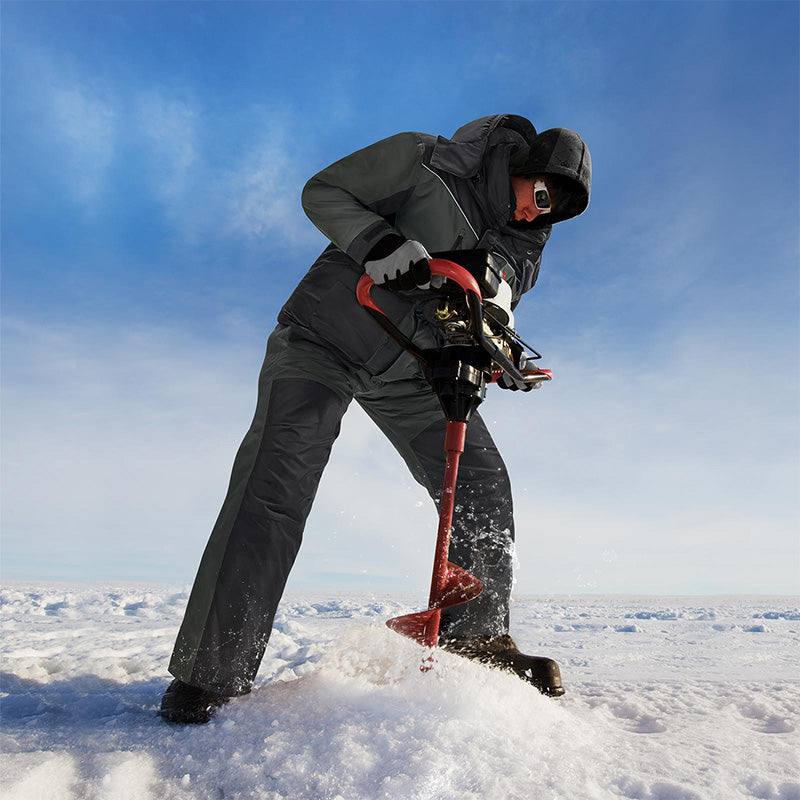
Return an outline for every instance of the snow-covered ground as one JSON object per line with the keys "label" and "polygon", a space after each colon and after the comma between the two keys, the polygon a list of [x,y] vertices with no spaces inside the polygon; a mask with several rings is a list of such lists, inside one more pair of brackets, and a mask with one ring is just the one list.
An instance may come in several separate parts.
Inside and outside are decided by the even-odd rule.
{"label": "snow-covered ground", "polygon": [[209,726],[170,727],[154,715],[168,678],[165,667],[188,594],[159,587],[72,587],[12,585],[0,591],[0,616],[3,632],[2,797],[23,800],[70,798],[261,798],[295,800],[585,800],[614,797],[641,800],[800,800],[800,597],[577,597],[519,598],[514,605],[512,631],[522,650],[554,656],[561,662],[568,694],[558,701],[544,698],[515,678],[443,653],[434,673],[420,673],[418,646],[385,629],[384,619],[422,607],[414,601],[348,594],[288,596],[280,608],[274,633],[253,694],[226,705]]}

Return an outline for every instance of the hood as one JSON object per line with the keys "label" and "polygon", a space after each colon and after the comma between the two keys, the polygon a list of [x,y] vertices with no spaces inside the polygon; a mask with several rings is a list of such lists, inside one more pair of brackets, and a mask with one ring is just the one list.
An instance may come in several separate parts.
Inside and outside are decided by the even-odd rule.
{"label": "hood", "polygon": [[500,114],[477,119],[459,128],[450,140],[438,136],[430,157],[430,166],[440,171],[461,179],[468,179],[470,192],[480,208],[487,227],[499,228],[507,223],[513,213],[515,201],[509,177],[511,164],[524,161],[536,136],[536,128],[526,119],[516,115]]}
{"label": "hood", "polygon": [[539,220],[551,224],[579,215],[588,207],[591,183],[591,158],[588,148],[577,132],[564,128],[553,128],[538,134],[532,143],[524,162],[511,163],[511,174],[523,177],[546,176],[552,181],[556,204],[555,211],[542,216],[529,225],[536,225]]}
{"label": "hood", "polygon": [[481,169],[488,148],[502,144],[513,162],[514,156],[523,157],[538,135],[531,122],[520,116],[508,114],[498,114],[477,119],[464,125],[457,130],[451,139],[438,137],[431,159],[431,166],[444,170],[458,177],[467,178],[474,177]]}

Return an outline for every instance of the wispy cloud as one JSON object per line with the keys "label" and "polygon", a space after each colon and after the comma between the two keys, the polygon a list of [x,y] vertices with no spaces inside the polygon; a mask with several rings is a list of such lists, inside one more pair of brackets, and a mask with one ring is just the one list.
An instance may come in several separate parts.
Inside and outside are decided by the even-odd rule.
{"label": "wispy cloud", "polygon": [[152,164],[153,189],[170,206],[184,202],[195,187],[194,172],[198,162],[198,126],[201,122],[199,110],[187,101],[165,95],[163,91],[151,90],[140,96],[136,105],[136,115],[139,127],[144,137],[143,145]]}
{"label": "wispy cloud", "polygon": [[73,53],[63,53],[37,45],[20,45],[14,53],[14,90],[20,104],[25,104],[32,119],[24,146],[32,158],[58,159],[61,168],[50,175],[61,184],[64,196],[74,197],[90,215],[118,208],[121,190],[140,200],[150,198],[174,236],[189,244],[216,242],[226,238],[260,243],[267,237],[275,243],[290,246],[317,244],[318,236],[303,214],[299,197],[308,176],[300,127],[291,116],[252,105],[235,111],[236,119],[223,121],[188,88],[177,85],[155,88],[134,78],[127,82],[106,78],[95,65]]}
{"label": "wispy cloud", "polygon": [[[109,170],[117,157],[118,133],[124,122],[124,103],[118,92],[102,74],[85,69],[76,55],[60,51],[57,44],[52,46],[22,38],[4,53],[4,114],[8,125],[3,144],[6,149],[10,144],[27,159],[58,165],[48,176],[61,184],[61,196],[75,200],[90,214],[101,207],[109,191]],[[6,177],[6,192],[11,188]]]}
{"label": "wispy cloud", "polygon": [[171,223],[185,240],[196,243],[212,235],[261,242],[265,239],[284,245],[307,245],[319,239],[305,217],[300,204],[300,194],[306,178],[297,135],[290,135],[299,128],[290,118],[258,108],[241,109],[238,129],[248,133],[238,144],[232,140],[220,150],[207,140],[215,127],[208,110],[196,102],[191,103],[159,91],[152,91],[140,97],[136,110],[138,126],[145,139],[141,142],[142,156],[149,166],[150,183]]}
{"label": "wispy cloud", "polygon": [[99,96],[90,86],[56,81],[49,97],[43,97],[42,101],[50,106],[50,127],[47,133],[64,158],[68,179],[68,188],[85,204],[90,205],[98,202],[109,188],[107,184],[107,173],[115,155],[115,128],[120,112],[113,102]]}
{"label": "wispy cloud", "polygon": [[300,203],[300,195],[306,180],[310,177],[304,168],[309,159],[302,154],[299,141],[290,134],[300,127],[290,123],[278,123],[272,120],[262,120],[258,138],[261,143],[245,154],[237,164],[221,178],[221,186],[226,202],[226,217],[228,228],[232,233],[260,239],[276,237],[291,244],[308,244],[318,238],[306,219]]}

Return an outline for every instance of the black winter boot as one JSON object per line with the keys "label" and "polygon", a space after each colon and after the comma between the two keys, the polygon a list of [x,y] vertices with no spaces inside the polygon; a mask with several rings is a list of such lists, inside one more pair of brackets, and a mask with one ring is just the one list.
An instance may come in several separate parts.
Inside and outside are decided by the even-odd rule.
{"label": "black winter boot", "polygon": [[442,639],[439,644],[444,650],[515,674],[521,679],[531,684],[539,691],[547,696],[558,697],[565,693],[562,683],[559,666],[556,662],[549,658],[532,656],[521,653],[513,639],[508,635]]}
{"label": "black winter boot", "polygon": [[187,684],[176,678],[168,686],[163,696],[159,715],[167,722],[177,724],[200,724],[208,722],[220,706],[227,702],[230,698]]}

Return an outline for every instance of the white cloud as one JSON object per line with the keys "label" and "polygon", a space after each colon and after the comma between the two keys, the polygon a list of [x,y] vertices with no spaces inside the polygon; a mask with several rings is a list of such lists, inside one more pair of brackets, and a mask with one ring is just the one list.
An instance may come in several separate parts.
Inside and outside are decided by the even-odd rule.
{"label": "white cloud", "polygon": [[[10,576],[84,579],[90,577],[191,580],[226,489],[233,457],[253,414],[263,342],[195,342],[169,326],[110,330],[100,325],[40,326],[7,319],[4,339],[3,482],[4,571]],[[431,530],[435,533],[435,512],[424,491],[407,476],[402,462],[364,414],[355,408],[347,416],[309,522],[303,554],[292,583],[318,585],[321,574],[341,573],[344,586],[353,574],[405,583],[410,572],[427,582]]]}
{"label": "white cloud", "polygon": [[4,335],[3,472],[5,548],[4,569],[16,568],[20,558],[27,573],[63,567],[64,573],[81,577],[131,573],[147,576],[149,564],[153,575],[188,576],[224,493],[232,457],[252,414],[261,342],[251,351],[230,343],[190,341],[170,327],[44,326],[8,322]]}
{"label": "white cloud", "polygon": [[4,111],[9,120],[8,130],[33,145],[31,157],[44,158],[58,166],[53,171],[63,182],[63,195],[73,197],[92,211],[107,188],[108,171],[116,155],[118,131],[122,109],[118,96],[102,77],[82,69],[73,55],[28,42],[22,39],[3,57],[8,74],[4,84]]}
{"label": "white cloud", "polygon": [[[733,352],[722,329],[716,333],[699,327],[689,332],[654,364],[624,360],[602,366],[575,352],[555,353],[547,366],[555,368],[555,382],[530,396],[490,395],[483,409],[508,462],[516,492],[523,581],[527,564],[535,583],[557,592],[561,578],[570,581],[572,590],[623,591],[797,591],[800,465],[797,405],[797,374],[791,367],[791,348],[765,354],[743,344]],[[613,563],[605,563],[603,553],[608,550],[618,554]]]}
{"label": "white cloud", "polygon": [[209,135],[215,128],[206,109],[160,92],[149,92],[140,99],[137,112],[140,129],[146,140],[141,145],[150,167],[151,184],[173,228],[186,242],[194,244],[222,237],[231,237],[262,246],[267,238],[272,247],[316,245],[320,237],[305,216],[300,203],[300,193],[307,177],[302,167],[307,161],[298,154],[299,146],[290,132],[298,127],[281,114],[271,114],[259,108],[241,110],[238,124],[231,129],[240,131],[241,141],[229,141],[219,154],[214,154],[209,143],[214,137]]}
{"label": "white cloud", "polygon": [[300,199],[301,191],[308,177],[302,167],[308,162],[289,143],[287,132],[272,125],[266,125],[260,138],[264,143],[245,155],[239,164],[221,179],[221,189],[226,201],[226,223],[229,231],[259,240],[269,237],[290,244],[308,244],[320,238],[303,213]]}
{"label": "white cloud", "polygon": [[186,201],[188,193],[195,190],[193,172],[198,163],[197,127],[201,122],[199,111],[186,101],[166,96],[162,91],[152,90],[139,97],[136,114],[139,127],[145,138],[153,165],[154,188],[163,201],[170,204]]}
{"label": "white cloud", "polygon": [[[520,566],[517,592],[595,591],[636,592],[716,591],[791,592],[796,590],[797,465],[792,398],[774,393],[786,376],[764,377],[760,384],[731,383],[730,362],[720,361],[712,343],[691,359],[674,357],[661,369],[638,375],[628,364],[610,372],[579,360],[556,359],[556,382],[529,396],[492,389],[482,410],[508,463],[515,489]],[[3,429],[5,570],[21,577],[100,577],[191,580],[225,491],[233,456],[252,416],[263,342],[198,341],[171,327],[35,326],[9,320],[5,335]],[[425,593],[430,572],[437,519],[426,494],[408,475],[403,462],[356,404],[347,414],[308,524],[304,543],[290,586],[348,586],[361,575],[359,586],[396,587]]]}
{"label": "white cloud", "polygon": [[7,75],[4,81],[4,111],[8,119],[8,131],[28,145],[33,144],[32,157],[45,157],[57,165],[57,175],[63,179],[65,193],[90,206],[106,188],[107,170],[115,155],[115,138],[120,109],[115,97],[102,79],[81,69],[74,55],[25,40],[24,36],[3,54]]}
{"label": "white cloud", "polygon": [[55,86],[49,99],[52,124],[51,134],[61,145],[69,170],[69,184],[76,196],[85,203],[93,203],[106,189],[107,171],[114,157],[115,149],[115,128],[118,112],[112,103],[100,98],[88,85],[75,84]]}
{"label": "white cloud", "polygon": [[[24,108],[33,152],[57,160],[60,168],[51,175],[63,185],[63,193],[78,200],[90,214],[105,208],[113,196],[115,208],[121,193],[152,198],[161,206],[165,221],[180,244],[203,245],[232,238],[262,246],[266,237],[277,247],[318,245],[321,237],[302,212],[300,194],[307,177],[308,152],[301,154],[301,128],[291,115],[254,106],[235,111],[236,116],[225,125],[191,91],[180,85],[154,88],[135,81],[113,81],[71,54],[29,45],[17,47],[15,74],[23,76],[13,88]],[[125,187],[112,183],[113,175],[125,180]]]}

